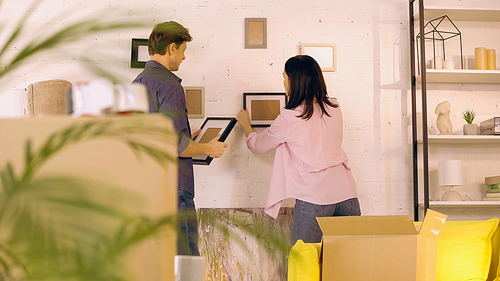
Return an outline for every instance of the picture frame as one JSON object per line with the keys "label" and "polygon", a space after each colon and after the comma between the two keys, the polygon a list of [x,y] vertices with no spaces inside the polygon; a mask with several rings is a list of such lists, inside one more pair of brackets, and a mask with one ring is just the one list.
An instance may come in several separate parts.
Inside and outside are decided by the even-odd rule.
{"label": "picture frame", "polygon": [[285,107],[288,100],[286,93],[243,93],[243,108],[248,109],[250,117],[250,123],[252,127],[269,127],[272,123]]}
{"label": "picture frame", "polygon": [[131,68],[144,68],[149,58],[148,48],[147,47],[148,39],[146,39],[132,38],[131,53],[131,62],[130,64]]}
{"label": "picture frame", "polygon": [[245,49],[267,49],[267,18],[245,18]]}
{"label": "picture frame", "polygon": [[188,118],[200,119],[205,117],[205,87],[199,86],[186,86],[184,88],[186,100],[186,105],[188,116]]}
{"label": "picture frame", "polygon": [[336,44],[322,43],[317,44],[315,43],[301,43],[301,55],[308,55],[312,57],[317,61],[320,66],[322,71],[327,72],[335,72],[337,69]]}
{"label": "picture frame", "polygon": [[[237,122],[235,117],[207,117],[204,121],[201,127],[201,131],[199,135],[194,139],[194,142],[201,143],[207,143],[219,134],[221,135],[219,139],[220,142],[224,142],[234,127]],[[212,162],[213,158],[208,156],[198,156],[192,158],[195,165],[208,165]]]}

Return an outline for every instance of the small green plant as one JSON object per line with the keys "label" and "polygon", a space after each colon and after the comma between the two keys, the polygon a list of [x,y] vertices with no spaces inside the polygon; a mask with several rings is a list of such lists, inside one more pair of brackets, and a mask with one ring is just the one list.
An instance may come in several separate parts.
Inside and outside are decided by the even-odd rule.
{"label": "small green plant", "polygon": [[476,117],[476,112],[475,114],[474,110],[465,110],[463,113],[463,118],[467,123],[468,124],[472,124],[475,117]]}

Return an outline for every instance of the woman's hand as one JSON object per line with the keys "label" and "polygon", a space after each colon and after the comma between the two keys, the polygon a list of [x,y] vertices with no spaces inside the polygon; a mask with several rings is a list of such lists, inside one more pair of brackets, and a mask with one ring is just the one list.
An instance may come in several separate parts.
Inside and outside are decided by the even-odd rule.
{"label": "woman's hand", "polygon": [[236,117],[237,120],[239,125],[243,128],[246,136],[248,137],[248,135],[254,132],[252,128],[250,123],[250,119],[248,109],[241,109],[237,116]]}
{"label": "woman's hand", "polygon": [[241,109],[236,118],[240,126],[242,126],[242,127],[247,125],[250,126],[250,119],[248,109]]}

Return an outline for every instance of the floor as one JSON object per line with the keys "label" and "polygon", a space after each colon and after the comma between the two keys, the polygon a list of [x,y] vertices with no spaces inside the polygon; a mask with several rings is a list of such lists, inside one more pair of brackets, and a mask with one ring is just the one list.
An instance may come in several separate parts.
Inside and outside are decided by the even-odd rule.
{"label": "floor", "polygon": [[[278,218],[274,219],[265,214],[263,209],[200,209],[199,242],[201,254],[207,258],[207,273],[204,281],[234,280],[251,281],[269,280],[286,281],[287,257],[282,255],[271,241],[270,236],[277,235],[284,244],[290,244],[291,230],[293,219],[293,208],[281,208]],[[254,229],[255,233],[248,233]]]}

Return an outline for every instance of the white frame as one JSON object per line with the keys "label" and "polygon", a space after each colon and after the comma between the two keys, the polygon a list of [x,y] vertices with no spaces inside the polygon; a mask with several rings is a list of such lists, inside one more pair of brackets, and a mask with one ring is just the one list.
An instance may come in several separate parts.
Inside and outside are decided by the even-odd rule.
{"label": "white frame", "polygon": [[322,71],[327,72],[335,72],[337,69],[336,44],[324,43],[301,43],[301,55],[308,55],[312,57],[317,61],[320,66]]}

